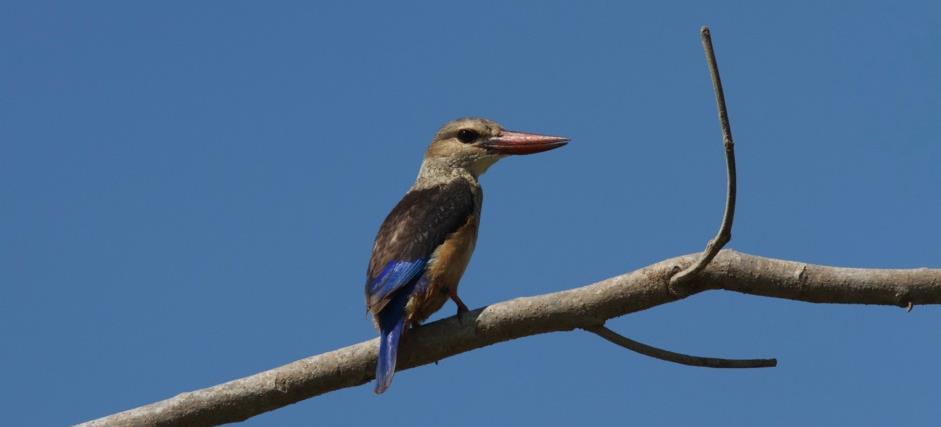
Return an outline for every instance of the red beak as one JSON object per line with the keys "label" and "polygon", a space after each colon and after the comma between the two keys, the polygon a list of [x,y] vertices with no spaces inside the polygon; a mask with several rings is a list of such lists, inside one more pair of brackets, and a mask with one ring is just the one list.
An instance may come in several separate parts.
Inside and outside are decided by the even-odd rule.
{"label": "red beak", "polygon": [[518,132],[504,130],[499,136],[493,137],[479,145],[491,152],[499,154],[509,154],[520,155],[537,153],[546,151],[560,147],[568,143],[569,139],[564,137],[552,136]]}

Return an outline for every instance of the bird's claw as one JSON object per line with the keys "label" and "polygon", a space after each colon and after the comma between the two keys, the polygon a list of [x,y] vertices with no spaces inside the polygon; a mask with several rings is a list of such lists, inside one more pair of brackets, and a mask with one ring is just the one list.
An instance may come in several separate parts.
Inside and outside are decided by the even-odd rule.
{"label": "bird's claw", "polygon": [[463,325],[463,319],[462,321],[463,314],[469,311],[469,309],[457,295],[455,291],[451,291],[449,296],[453,300],[457,307],[457,311],[456,315],[459,323]]}
{"label": "bird's claw", "polygon": [[457,294],[456,289],[450,288],[448,291],[448,296],[458,307],[459,311],[468,311],[468,307],[463,302]]}

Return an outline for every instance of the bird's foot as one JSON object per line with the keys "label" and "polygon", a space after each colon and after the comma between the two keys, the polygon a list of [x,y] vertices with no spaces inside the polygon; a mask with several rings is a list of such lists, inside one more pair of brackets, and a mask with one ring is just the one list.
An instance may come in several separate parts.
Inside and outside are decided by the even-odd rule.
{"label": "bird's foot", "polygon": [[449,296],[454,302],[457,306],[457,313],[456,313],[459,323],[463,324],[462,320],[463,314],[469,311],[469,309],[463,301],[457,295],[456,291],[453,290],[449,292]]}

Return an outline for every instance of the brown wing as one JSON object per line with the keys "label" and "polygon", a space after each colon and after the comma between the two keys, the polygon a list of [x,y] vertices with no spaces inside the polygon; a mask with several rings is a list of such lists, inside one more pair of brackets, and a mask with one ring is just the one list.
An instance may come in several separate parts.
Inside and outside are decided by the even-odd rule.
{"label": "brown wing", "polygon": [[376,313],[385,305],[396,291],[420,278],[424,271],[424,267],[435,250],[445,241],[446,237],[463,226],[474,212],[474,197],[470,183],[463,179],[457,179],[448,183],[409,192],[392,210],[383,223],[376,237],[368,270],[365,290],[367,306],[371,312]]}

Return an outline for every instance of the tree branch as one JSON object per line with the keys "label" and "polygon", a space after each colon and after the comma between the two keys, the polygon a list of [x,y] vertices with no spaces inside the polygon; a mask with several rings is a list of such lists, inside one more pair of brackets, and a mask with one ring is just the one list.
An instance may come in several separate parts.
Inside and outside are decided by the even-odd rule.
{"label": "tree branch", "polygon": [[736,200],[736,165],[734,151],[734,146],[723,89],[711,37],[711,32],[707,26],[703,26],[700,31],[701,38],[709,69],[714,91],[725,153],[727,170],[727,192],[725,209],[720,227],[715,237],[708,242],[698,261],[686,269],[679,272],[671,278],[670,287],[672,291],[685,291],[686,284],[698,273],[704,269],[718,253],[731,239],[731,232],[734,216]]}
{"label": "tree branch", "polygon": [[[592,327],[603,324],[605,320],[682,299],[669,290],[669,281],[675,269],[688,267],[698,259],[698,255],[688,255],[663,261],[629,273],[571,290],[510,300],[465,313],[462,325],[454,316],[414,329],[403,341],[398,363],[400,371],[423,365],[478,348],[530,335]],[[87,426],[137,425],[211,425],[234,422],[331,391],[363,384],[373,379],[377,354],[377,338],[304,359],[277,368],[208,388],[190,392],[83,424]],[[873,304],[906,307],[910,305],[941,304],[941,269],[863,269],[830,267],[759,257],[723,249],[716,258],[689,282],[690,295],[706,290],[721,289],[756,295],[819,303]]]}
{"label": "tree branch", "polygon": [[587,331],[591,332],[614,344],[646,356],[674,363],[698,367],[721,368],[753,368],[774,367],[778,365],[776,359],[727,359],[688,355],[674,352],[648,345],[623,336],[603,325],[597,325],[583,328]]}

